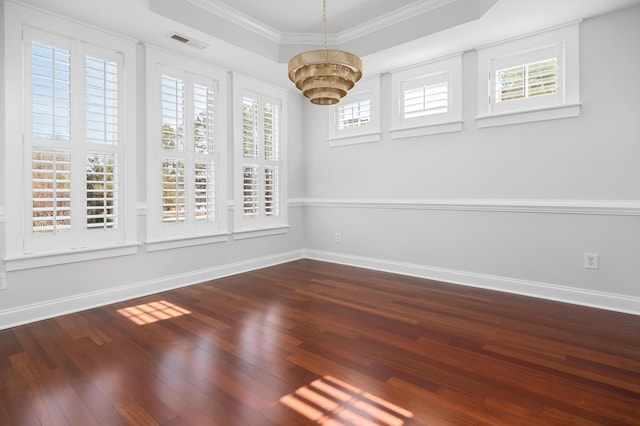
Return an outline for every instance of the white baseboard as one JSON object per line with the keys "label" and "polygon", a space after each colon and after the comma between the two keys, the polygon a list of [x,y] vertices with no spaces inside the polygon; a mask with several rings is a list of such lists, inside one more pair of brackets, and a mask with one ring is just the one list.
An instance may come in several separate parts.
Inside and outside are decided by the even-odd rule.
{"label": "white baseboard", "polygon": [[103,291],[87,293],[78,295],[20,307],[0,312],[0,330],[24,324],[127,300],[208,281],[304,258],[304,250],[288,252],[214,267],[191,272],[184,274],[170,276],[109,289]]}
{"label": "white baseboard", "polygon": [[293,251],[200,270],[127,285],[102,291],[83,294],[20,307],[0,312],[0,330],[24,324],[127,300],[208,281],[304,258],[354,266],[451,283],[506,292],[626,313],[640,315],[640,299],[628,296],[589,291],[543,283],[426,266],[350,255],[340,253],[310,250]]}
{"label": "white baseboard", "polygon": [[351,255],[341,253],[311,250],[305,250],[305,258],[336,263],[428,279],[454,284],[500,291],[539,298],[619,312],[640,315],[640,298],[629,296],[585,290],[539,282],[529,281],[511,278],[419,265]]}

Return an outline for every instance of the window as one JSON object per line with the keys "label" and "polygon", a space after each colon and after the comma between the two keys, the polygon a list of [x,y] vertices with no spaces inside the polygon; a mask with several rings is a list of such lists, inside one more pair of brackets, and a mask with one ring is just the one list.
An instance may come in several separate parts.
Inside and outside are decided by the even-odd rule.
{"label": "window", "polygon": [[[25,158],[7,165],[7,176],[21,176],[9,190],[9,197],[20,202],[10,203],[8,219],[17,226],[8,226],[8,270],[48,264],[44,258],[55,253],[58,263],[77,260],[77,253],[95,252],[92,258],[136,252],[133,246],[136,237],[135,214],[135,123],[127,120],[124,111],[128,108],[135,109],[135,43],[17,5],[6,5],[11,24],[6,27],[7,58],[23,64],[7,73],[7,97],[15,100],[15,107],[7,113],[8,134],[11,139],[21,138],[24,144],[12,143],[7,145],[7,158]],[[26,254],[30,259],[39,258],[35,263],[24,264]]]}
{"label": "window", "polygon": [[412,84],[407,83],[402,85],[402,118],[405,120],[437,114],[447,114],[449,107],[448,103],[449,91],[448,77],[445,72],[432,77],[434,83],[430,85],[428,79],[420,79]]}
{"label": "window", "polygon": [[223,173],[225,160],[224,117],[224,93],[226,74],[221,70],[149,47],[147,51],[148,86],[147,91],[149,97],[148,120],[148,236],[151,250],[226,240],[226,202],[224,186],[218,184]]}
{"label": "window", "polygon": [[517,100],[531,99],[537,96],[557,95],[558,91],[558,70],[557,57],[552,57],[533,62],[520,64],[506,68],[496,70],[494,83],[496,104],[506,102]]}
{"label": "window", "polygon": [[338,130],[342,130],[350,128],[356,128],[366,126],[371,122],[371,99],[365,99],[365,100],[343,104],[338,107]]}
{"label": "window", "polygon": [[391,135],[393,139],[428,135],[456,131],[460,131],[462,127],[462,86],[461,67],[462,55],[458,54],[414,67],[398,71],[392,73],[393,114]]}
{"label": "window", "polygon": [[330,108],[330,129],[329,146],[338,146],[379,141],[381,137],[380,126],[380,76],[359,81],[354,88],[337,104]]}
{"label": "window", "polygon": [[239,233],[233,238],[241,238],[249,236],[257,236],[283,231],[287,225],[285,169],[286,143],[286,91],[269,85],[234,74],[234,148],[235,152],[234,221],[234,232]]}
{"label": "window", "polygon": [[479,82],[479,108],[478,127],[484,127],[559,118],[579,116],[578,29],[577,23],[565,27],[528,36],[486,47],[478,50]]}

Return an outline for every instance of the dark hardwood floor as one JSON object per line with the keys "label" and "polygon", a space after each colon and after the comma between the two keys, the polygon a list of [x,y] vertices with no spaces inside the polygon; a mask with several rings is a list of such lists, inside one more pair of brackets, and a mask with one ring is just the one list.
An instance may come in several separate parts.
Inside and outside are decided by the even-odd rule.
{"label": "dark hardwood floor", "polygon": [[2,331],[0,331],[0,425],[311,425],[640,425],[640,317],[308,260],[303,260]]}

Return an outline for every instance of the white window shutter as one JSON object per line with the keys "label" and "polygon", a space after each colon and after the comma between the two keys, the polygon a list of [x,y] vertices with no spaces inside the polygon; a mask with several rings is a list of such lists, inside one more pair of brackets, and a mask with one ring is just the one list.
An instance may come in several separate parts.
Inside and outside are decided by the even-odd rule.
{"label": "white window shutter", "polygon": [[507,68],[496,70],[495,87],[495,99],[496,103],[529,98],[537,96],[552,95],[556,95],[558,88],[558,71],[557,58],[553,57],[538,61],[514,66]]}
{"label": "white window shutter", "polygon": [[365,99],[363,100],[345,104],[338,107],[338,130],[342,130],[344,129],[365,126],[371,122],[371,99]]}
{"label": "white window shutter", "polygon": [[116,229],[119,225],[119,189],[118,182],[119,172],[117,156],[113,154],[88,154],[86,160],[86,223],[88,229]]}
{"label": "white window shutter", "polygon": [[32,233],[37,234],[45,233],[52,234],[69,231],[71,227],[71,153],[67,151],[54,152],[33,150],[32,155]]}
{"label": "white window shutter", "polygon": [[404,119],[415,118],[435,114],[447,113],[448,109],[448,81],[430,85],[425,85],[415,88],[404,90],[403,103]]}
{"label": "white window shutter", "polygon": [[234,166],[235,170],[234,201],[234,231],[242,235],[236,238],[246,238],[252,236],[254,231],[260,233],[275,229],[283,229],[287,216],[286,205],[285,170],[286,146],[285,134],[286,124],[286,91],[255,80],[233,74],[234,100],[234,143],[235,155]]}
{"label": "white window shutter", "polygon": [[71,140],[71,54],[69,49],[34,39],[31,42],[31,76],[32,134],[34,138],[67,141]]}

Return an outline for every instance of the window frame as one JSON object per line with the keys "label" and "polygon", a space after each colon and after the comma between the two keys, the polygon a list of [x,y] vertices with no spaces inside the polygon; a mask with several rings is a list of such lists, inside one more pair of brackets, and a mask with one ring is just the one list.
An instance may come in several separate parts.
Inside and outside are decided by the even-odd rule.
{"label": "window frame", "polygon": [[[223,242],[228,240],[226,180],[227,144],[227,117],[226,113],[228,74],[225,70],[149,45],[145,49],[146,60],[147,100],[147,246],[149,251],[154,251],[205,244]],[[183,150],[165,150],[161,147],[162,133],[162,101],[160,93],[161,81],[163,75],[182,80],[184,85],[184,100]],[[188,120],[193,117],[194,99],[193,88],[195,84],[205,85],[210,84],[214,90],[213,109],[213,154],[198,154],[187,136],[195,130],[195,125]],[[184,161],[185,167],[185,219],[174,224],[163,223],[162,215],[163,183],[162,176],[162,165],[164,160]],[[195,178],[195,164],[208,158],[213,163],[214,205],[214,220],[198,221],[194,217],[196,206],[196,190],[189,178]]]}
{"label": "window frame", "polygon": [[[579,21],[482,47],[477,49],[478,61],[478,115],[476,119],[479,128],[572,117],[580,116],[579,73]],[[504,102],[496,103],[495,88],[496,71],[517,64],[529,64],[541,59],[550,59],[556,57],[558,79],[556,94],[532,97]]]}
{"label": "window frame", "polygon": [[[463,127],[462,110],[462,52],[451,55],[399,70],[391,72],[392,100],[392,120],[390,133],[392,139],[398,139],[461,131]],[[404,98],[406,90],[422,87],[431,86],[437,84],[447,84],[447,110],[441,113],[427,114],[415,117],[404,117]]]}
{"label": "window frame", "polygon": [[[279,234],[288,232],[287,163],[287,101],[288,91],[279,87],[250,78],[238,73],[232,73],[233,99],[233,151],[234,155],[233,184],[234,191],[233,204],[233,239],[242,239]],[[263,154],[263,147],[258,147],[256,158],[244,159],[243,119],[244,97],[256,97],[259,111],[268,101],[279,105],[278,136],[278,160],[265,160]],[[244,217],[244,167],[253,165],[257,166],[259,170],[274,166],[278,166],[278,188],[277,215],[266,216],[261,206],[257,217]],[[260,199],[264,200],[266,196],[264,179],[259,178],[258,189]],[[263,140],[262,124],[259,120],[256,141]]]}
{"label": "window frame", "polygon": [[[376,142],[381,140],[381,127],[380,76],[378,75],[359,81],[355,86],[339,103],[329,108],[329,124],[330,128],[328,142],[330,147],[333,147],[363,143]],[[370,103],[370,119],[368,124],[360,126],[341,129],[339,127],[339,120],[340,110],[346,105],[361,102],[368,100]]]}
{"label": "window frame", "polygon": [[[6,216],[7,228],[7,270],[16,270],[95,259],[133,254],[137,253],[136,198],[136,121],[127,118],[125,111],[136,111],[136,41],[91,27],[33,8],[6,2],[4,36],[6,64],[21,64],[5,67],[5,141],[22,141],[22,143],[5,143],[6,158],[22,159],[6,163],[6,176],[20,176],[20,179],[7,179],[6,190],[7,197],[17,202],[8,203]],[[26,95],[31,93],[31,76],[24,77],[30,68],[31,55],[23,53],[32,48],[30,34],[63,42],[70,48],[71,62],[70,91],[77,94],[72,100],[70,113],[71,131],[69,145],[64,149],[72,152],[72,173],[85,177],[72,179],[71,184],[75,229],[53,242],[39,242],[30,236],[27,228],[32,225],[32,220],[25,220],[33,207],[32,194],[32,151],[44,150],[59,151],[62,144],[53,139],[32,143],[31,113],[31,100]],[[103,57],[105,53],[112,58],[119,57],[121,65],[118,70],[118,124],[119,134],[117,147],[86,142],[85,124],[86,100],[84,93],[86,81],[84,71],[86,54]],[[119,157],[118,204],[118,227],[112,232],[87,229],[86,222],[88,211],[86,188],[86,162],[88,153],[114,154]]]}

